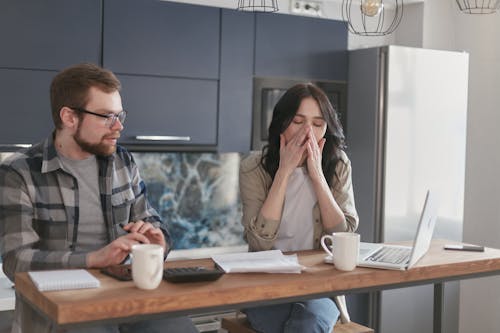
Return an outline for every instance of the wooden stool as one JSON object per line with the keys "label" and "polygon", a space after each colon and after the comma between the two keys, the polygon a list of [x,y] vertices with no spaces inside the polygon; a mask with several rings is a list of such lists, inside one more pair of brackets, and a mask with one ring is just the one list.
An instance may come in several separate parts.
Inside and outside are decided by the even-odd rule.
{"label": "wooden stool", "polygon": [[[228,333],[256,333],[251,327],[249,323],[244,316],[239,317],[227,318],[222,318],[221,325],[222,328],[228,331]],[[342,323],[339,320],[332,330],[336,333],[374,333],[373,329],[360,325],[354,322]]]}

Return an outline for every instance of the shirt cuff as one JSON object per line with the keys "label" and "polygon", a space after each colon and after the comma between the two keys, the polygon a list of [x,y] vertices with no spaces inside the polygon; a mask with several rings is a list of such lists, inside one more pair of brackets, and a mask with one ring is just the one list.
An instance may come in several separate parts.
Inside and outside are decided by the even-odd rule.
{"label": "shirt cuff", "polygon": [[74,268],[78,268],[87,267],[86,260],[87,253],[79,253],[75,254],[71,254],[69,257],[68,264],[69,267]]}

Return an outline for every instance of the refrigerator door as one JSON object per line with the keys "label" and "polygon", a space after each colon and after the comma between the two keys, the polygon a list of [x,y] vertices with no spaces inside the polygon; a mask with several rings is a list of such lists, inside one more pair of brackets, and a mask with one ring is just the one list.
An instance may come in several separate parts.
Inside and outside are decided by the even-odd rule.
{"label": "refrigerator door", "polygon": [[[463,53],[389,46],[385,57],[384,90],[384,145],[382,190],[383,194],[381,235],[384,242],[410,240],[414,238],[427,189],[431,189],[438,199],[438,216],[434,237],[455,240],[462,240],[464,196],[468,75],[468,54]],[[423,286],[381,293],[380,331],[385,333],[398,332],[428,332],[432,332],[433,286]],[[443,332],[458,332],[458,304],[449,300],[458,298],[458,283],[448,283],[446,287],[447,320]]]}
{"label": "refrigerator door", "polygon": [[[431,50],[394,46],[350,51],[349,58],[347,127],[346,132],[349,156],[352,162],[354,191],[360,220],[361,241],[406,241],[414,238],[427,189],[431,189],[439,199],[438,215],[434,237],[461,241],[464,198],[467,94],[468,86],[468,53]],[[352,316],[361,322],[366,321],[379,332],[432,332],[433,290],[432,285],[412,288],[399,289],[371,295],[366,302],[371,309],[362,314],[362,302],[349,307]],[[445,312],[443,332],[458,332],[458,283],[447,283],[445,287]]]}
{"label": "refrigerator door", "polygon": [[468,54],[462,53],[390,46],[386,55],[385,106],[385,127],[384,212],[383,241],[393,241],[413,239],[427,189],[431,189],[439,198],[439,218],[436,228],[435,237],[443,237],[461,241],[464,197],[467,95],[468,79]]}

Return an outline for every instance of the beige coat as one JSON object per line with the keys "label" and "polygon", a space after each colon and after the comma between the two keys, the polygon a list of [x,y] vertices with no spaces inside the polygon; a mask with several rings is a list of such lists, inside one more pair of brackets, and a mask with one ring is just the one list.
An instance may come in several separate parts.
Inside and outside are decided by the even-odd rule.
{"label": "beige coat", "polygon": [[[265,219],[260,212],[262,206],[267,196],[272,183],[272,178],[263,168],[260,163],[261,153],[255,153],[247,157],[241,162],[239,179],[240,193],[243,209],[244,236],[249,246],[249,251],[259,251],[272,249],[275,243],[281,221]],[[341,160],[336,167],[337,178],[333,180],[331,190],[335,200],[344,213],[345,221],[330,230],[325,230],[321,221],[321,216],[318,204],[314,206],[312,211],[314,224],[313,241],[314,249],[319,249],[321,236],[327,234],[338,231],[354,231],[358,228],[359,218],[355,207],[351,174],[351,164],[346,154],[342,151]],[[334,300],[340,311],[340,318],[343,323],[350,322],[349,316],[344,296],[335,296]]]}
{"label": "beige coat", "polygon": [[[260,163],[261,153],[255,153],[247,157],[241,162],[240,169],[239,182],[241,199],[243,207],[243,214],[244,236],[249,246],[250,251],[259,251],[272,249],[275,243],[280,224],[279,220],[270,220],[263,217],[260,211],[272,184],[271,176],[265,171]],[[351,164],[346,154],[342,150],[341,160],[336,167],[336,172],[338,175],[338,179],[334,176],[331,189],[334,199],[342,210],[345,216],[345,221],[334,228],[327,230],[323,228],[319,206],[316,202],[312,212],[314,224],[313,241],[314,249],[319,249],[321,236],[325,234],[342,231],[354,231],[357,229],[359,220],[355,207],[352,182],[351,177]]]}

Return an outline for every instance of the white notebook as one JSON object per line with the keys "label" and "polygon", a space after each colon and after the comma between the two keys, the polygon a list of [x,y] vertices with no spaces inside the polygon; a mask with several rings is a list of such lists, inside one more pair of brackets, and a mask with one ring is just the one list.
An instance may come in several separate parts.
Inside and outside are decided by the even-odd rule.
{"label": "white notebook", "polygon": [[27,272],[36,286],[41,291],[47,291],[73,289],[94,288],[100,287],[100,281],[91,274],[86,269],[73,269],[69,270],[60,270],[38,271],[33,271]]}

